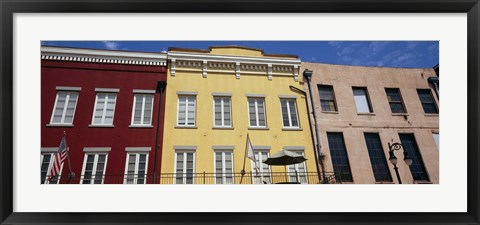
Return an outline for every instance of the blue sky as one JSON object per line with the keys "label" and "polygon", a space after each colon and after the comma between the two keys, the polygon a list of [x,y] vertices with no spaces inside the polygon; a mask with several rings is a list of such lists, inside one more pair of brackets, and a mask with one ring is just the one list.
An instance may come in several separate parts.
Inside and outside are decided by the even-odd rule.
{"label": "blue sky", "polygon": [[263,49],[266,53],[289,54],[298,55],[302,61],[337,64],[368,66],[402,67],[417,68],[430,68],[435,66],[439,61],[439,41],[42,41],[42,45],[87,48],[118,50],[153,52],[167,51],[169,47],[178,47],[204,49],[208,49],[209,46],[230,45],[237,45]]}

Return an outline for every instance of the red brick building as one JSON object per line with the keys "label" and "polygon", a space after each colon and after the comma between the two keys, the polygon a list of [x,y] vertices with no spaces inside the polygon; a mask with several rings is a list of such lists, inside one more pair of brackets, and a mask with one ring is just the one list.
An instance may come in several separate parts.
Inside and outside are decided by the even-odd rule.
{"label": "red brick building", "polygon": [[[159,183],[155,176],[160,175],[162,148],[166,79],[166,54],[158,53],[81,49],[43,46],[41,52],[41,183],[105,184],[118,183],[136,184]],[[54,178],[49,180],[49,171],[53,163],[53,153],[57,151],[64,132],[65,132],[70,159],[63,162],[60,179]],[[70,171],[74,173],[73,177],[69,176]]]}

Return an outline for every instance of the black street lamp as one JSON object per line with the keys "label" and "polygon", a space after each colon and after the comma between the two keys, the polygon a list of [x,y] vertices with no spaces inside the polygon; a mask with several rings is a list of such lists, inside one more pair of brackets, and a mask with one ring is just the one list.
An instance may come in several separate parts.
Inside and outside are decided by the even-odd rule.
{"label": "black street lamp", "polygon": [[[397,179],[399,184],[402,184],[398,170],[397,163],[397,159],[394,153],[394,151],[400,150],[400,149],[404,147],[399,143],[396,143],[390,144],[390,142],[388,143],[389,149],[389,156],[390,154],[389,161],[394,165],[394,169],[396,173]],[[412,160],[408,155],[407,151],[404,148],[404,162],[409,166],[413,165],[412,164]]]}

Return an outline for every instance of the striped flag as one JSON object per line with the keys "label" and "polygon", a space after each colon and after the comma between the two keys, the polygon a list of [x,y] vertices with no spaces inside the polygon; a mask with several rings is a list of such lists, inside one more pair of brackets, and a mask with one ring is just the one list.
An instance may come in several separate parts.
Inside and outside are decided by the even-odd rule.
{"label": "striped flag", "polygon": [[247,149],[248,155],[247,157],[253,161],[256,173],[257,174],[258,174],[259,170],[258,160],[257,162],[255,155],[255,154],[253,150],[253,146],[251,142],[248,133],[247,136]]}
{"label": "striped flag", "polygon": [[52,166],[50,170],[50,176],[49,180],[50,180],[60,174],[60,169],[63,163],[63,162],[67,156],[67,149],[66,136],[64,135],[63,134],[58,151],[55,153],[54,157],[54,161]]}

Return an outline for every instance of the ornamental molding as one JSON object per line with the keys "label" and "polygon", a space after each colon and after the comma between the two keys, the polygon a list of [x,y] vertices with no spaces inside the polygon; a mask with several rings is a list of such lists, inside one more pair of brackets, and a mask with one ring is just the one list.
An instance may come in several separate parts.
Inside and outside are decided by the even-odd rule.
{"label": "ornamental molding", "polygon": [[265,74],[271,81],[274,75],[283,76],[293,76],[294,80],[298,82],[298,75],[301,59],[271,58],[237,56],[216,55],[206,54],[190,53],[176,52],[168,52],[167,57],[170,62],[170,72],[171,76],[175,76],[177,70],[187,71],[202,71],[202,77],[206,78],[209,72],[214,73],[222,72],[223,73],[233,73],[238,80],[241,74],[248,74],[252,75],[257,74]]}
{"label": "ornamental molding", "polygon": [[132,52],[126,51],[99,50],[95,49],[85,49],[69,48],[57,47],[41,46],[41,60],[68,61],[72,61],[77,62],[115,64],[135,65],[158,66],[166,66],[167,62],[167,54],[165,53]]}

